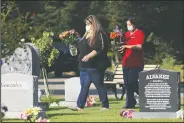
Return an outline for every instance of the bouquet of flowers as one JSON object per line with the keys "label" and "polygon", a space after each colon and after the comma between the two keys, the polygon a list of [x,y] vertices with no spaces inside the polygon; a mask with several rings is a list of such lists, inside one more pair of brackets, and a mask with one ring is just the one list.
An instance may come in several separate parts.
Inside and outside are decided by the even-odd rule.
{"label": "bouquet of flowers", "polygon": [[80,36],[78,32],[77,32],[73,29],[71,30],[65,31],[60,34],[59,35],[59,39],[61,39],[63,43],[67,45],[72,44],[74,44],[79,40]]}
{"label": "bouquet of flowers", "polygon": [[77,54],[77,49],[76,44],[78,41],[79,39],[80,41],[80,36],[78,32],[76,32],[73,28],[72,30],[61,32],[63,33],[59,34],[59,39],[61,39],[64,44],[69,45],[70,53],[72,56],[76,56]]}
{"label": "bouquet of flowers", "polygon": [[120,116],[126,118],[132,118],[132,113],[136,111],[133,110],[131,109],[129,110],[123,110],[120,112]]}
{"label": "bouquet of flowers", "polygon": [[114,31],[110,33],[110,39],[112,39],[111,44],[114,45],[121,43],[122,31],[123,30],[119,29],[118,25],[116,25],[116,29],[114,29]]}
{"label": "bouquet of flowers", "polygon": [[2,119],[5,115],[5,114],[8,110],[7,106],[6,106],[3,104],[1,104],[1,115]]}
{"label": "bouquet of flowers", "polygon": [[95,97],[91,96],[88,96],[87,101],[87,106],[90,107],[96,105]]}
{"label": "bouquet of flowers", "polygon": [[30,121],[28,122],[44,122],[42,121],[46,122],[49,122],[49,120],[45,119],[41,119],[43,118],[39,117],[39,114],[41,110],[41,108],[39,107],[33,107],[31,108],[27,108],[20,116],[20,118],[25,120],[26,122]]}

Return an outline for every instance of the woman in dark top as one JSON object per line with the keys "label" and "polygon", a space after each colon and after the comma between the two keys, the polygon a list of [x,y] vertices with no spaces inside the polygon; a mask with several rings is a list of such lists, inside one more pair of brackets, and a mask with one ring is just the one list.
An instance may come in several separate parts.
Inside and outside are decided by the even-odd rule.
{"label": "woman in dark top", "polygon": [[108,45],[108,38],[97,19],[94,15],[90,15],[85,19],[86,27],[86,32],[83,37],[81,41],[79,43],[79,47],[80,53],[78,59],[79,61],[80,77],[81,88],[80,93],[78,97],[77,103],[77,107],[71,109],[73,110],[82,111],[84,107],[86,102],[91,82],[93,82],[98,92],[100,100],[102,104],[102,110],[106,110],[109,109],[109,103],[107,95],[107,92],[103,82],[104,80],[104,73],[107,67],[108,61],[107,57]]}

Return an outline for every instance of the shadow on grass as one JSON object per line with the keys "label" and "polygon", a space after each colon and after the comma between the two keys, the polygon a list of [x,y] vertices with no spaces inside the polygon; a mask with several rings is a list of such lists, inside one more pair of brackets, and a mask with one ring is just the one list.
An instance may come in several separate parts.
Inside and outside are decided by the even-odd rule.
{"label": "shadow on grass", "polygon": [[61,113],[47,114],[47,115],[49,118],[57,116],[61,116],[72,115],[72,116],[77,115],[84,115],[82,114],[86,115],[84,114],[86,113],[80,112],[75,111],[75,113]]}
{"label": "shadow on grass", "polygon": [[67,109],[67,107],[51,107],[47,110],[49,111],[53,111],[60,110]]}
{"label": "shadow on grass", "polygon": [[[120,99],[112,98],[107,99],[110,101],[120,101]],[[123,100],[122,99],[122,101],[123,101]]]}
{"label": "shadow on grass", "polygon": [[101,106],[101,103],[98,103],[90,107],[84,107],[87,108],[92,108]]}
{"label": "shadow on grass", "polygon": [[[119,103],[120,104],[121,102],[118,101],[111,101],[109,102],[110,104],[118,104]],[[123,102],[123,101],[122,101]]]}
{"label": "shadow on grass", "polygon": [[71,75],[64,75],[60,77],[51,76],[50,78],[58,78],[56,79],[65,78],[77,77],[79,76]]}

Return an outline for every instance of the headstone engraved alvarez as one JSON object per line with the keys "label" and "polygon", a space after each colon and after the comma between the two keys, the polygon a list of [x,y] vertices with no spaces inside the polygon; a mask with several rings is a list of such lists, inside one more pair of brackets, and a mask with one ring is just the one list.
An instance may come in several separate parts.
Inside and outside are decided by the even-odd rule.
{"label": "headstone engraved alvarez", "polygon": [[19,118],[21,113],[27,108],[31,106],[37,106],[38,104],[38,79],[40,72],[40,63],[37,49],[30,44],[25,44],[25,48],[20,47],[16,49],[13,55],[8,58],[7,62],[3,62],[3,64],[1,68],[2,73],[1,74],[2,78],[1,83],[1,102],[8,106],[8,111],[6,114],[6,118]]}
{"label": "headstone engraved alvarez", "polygon": [[137,112],[133,113],[133,117],[136,118],[176,118],[176,113],[174,113],[180,109],[180,98],[179,89],[178,85],[180,81],[180,76],[179,72],[171,71],[160,69],[154,69],[156,70],[144,71],[140,72],[139,75],[139,100],[140,112]]}
{"label": "headstone engraved alvarez", "polygon": [[139,89],[140,99],[140,112],[175,112],[179,110],[180,106],[179,90],[178,86],[179,82],[179,72],[163,70],[159,69],[149,71],[141,72],[139,78],[140,83],[139,81],[140,87],[139,85],[140,91]]}

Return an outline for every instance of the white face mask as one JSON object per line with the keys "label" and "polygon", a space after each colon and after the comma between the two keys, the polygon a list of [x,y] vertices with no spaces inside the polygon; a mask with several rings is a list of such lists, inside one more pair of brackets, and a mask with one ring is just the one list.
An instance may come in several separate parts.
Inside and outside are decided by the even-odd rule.
{"label": "white face mask", "polygon": [[90,32],[91,26],[90,25],[86,25],[86,32]]}
{"label": "white face mask", "polygon": [[134,29],[133,26],[127,26],[127,28],[130,32],[131,31]]}

